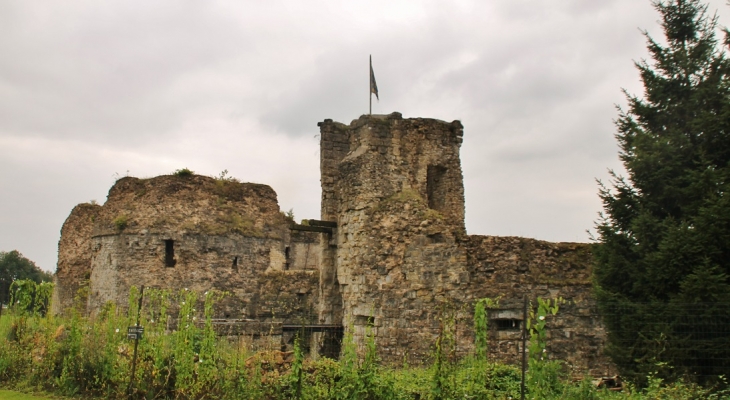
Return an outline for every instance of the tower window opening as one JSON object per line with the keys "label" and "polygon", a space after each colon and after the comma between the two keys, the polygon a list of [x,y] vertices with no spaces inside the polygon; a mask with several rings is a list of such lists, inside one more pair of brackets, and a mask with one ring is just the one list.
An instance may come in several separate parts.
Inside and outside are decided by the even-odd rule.
{"label": "tower window opening", "polygon": [[427,167],[427,193],[428,207],[439,211],[444,209],[446,204],[446,181],[445,177],[447,170],[444,166],[432,165]]}
{"label": "tower window opening", "polygon": [[285,248],[285,261],[284,270],[289,270],[290,266],[290,248],[291,247],[287,246]]}
{"label": "tower window opening", "polygon": [[236,256],[234,256],[232,264],[233,269],[237,270],[238,268],[238,257]]}
{"label": "tower window opening", "polygon": [[174,267],[176,263],[176,261],[174,255],[174,240],[170,239],[166,239],[168,240],[164,240],[165,244],[165,266],[168,267]]}
{"label": "tower window opening", "polygon": [[518,319],[510,318],[501,318],[494,320],[497,330],[502,331],[518,331],[521,329],[521,325],[522,321]]}

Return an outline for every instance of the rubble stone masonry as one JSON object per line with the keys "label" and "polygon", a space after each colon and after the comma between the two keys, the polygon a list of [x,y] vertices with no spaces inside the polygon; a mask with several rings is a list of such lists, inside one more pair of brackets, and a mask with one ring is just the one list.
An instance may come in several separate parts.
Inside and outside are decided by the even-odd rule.
{"label": "rubble stone masonry", "polygon": [[418,363],[428,361],[439,333],[453,325],[456,353],[463,356],[474,351],[473,307],[480,298],[499,299],[499,306],[489,311],[490,356],[508,362],[519,363],[524,299],[535,303],[536,298],[564,298],[559,314],[548,321],[548,357],[565,360],[575,375],[614,373],[602,350],[606,337],[591,294],[591,248],[589,244],[548,242],[516,237],[468,236],[464,224],[464,187],[459,153],[464,133],[461,122],[419,118],[403,119],[399,113],[363,116],[347,125],[330,120],[320,121],[321,217],[310,226],[296,226],[280,212],[275,193],[269,186],[194,175],[184,176],[169,175],[146,179],[126,177],[115,182],[103,206],[84,204],[75,207],[63,225],[52,312],[60,315],[74,305],[93,316],[109,301],[125,308],[131,286],[204,291],[215,289],[229,293],[216,309],[216,323],[221,335],[250,335],[261,339],[265,331],[285,342],[290,341],[294,324],[314,325],[311,346],[313,353],[336,354],[343,327],[362,346],[368,334],[374,335],[380,356],[386,363]]}
{"label": "rubble stone masonry", "polygon": [[59,314],[74,306],[74,298],[79,304],[77,306],[84,308],[88,297],[88,286],[91,273],[91,238],[93,226],[102,206],[90,204],[79,204],[73,209],[63,225],[60,238],[57,269],[54,279],[55,286],[52,299],[52,313]]}
{"label": "rubble stone masonry", "polygon": [[[465,237],[463,187],[459,156],[459,148],[462,138],[462,125],[457,121],[450,123],[426,119],[403,119],[396,113],[388,116],[364,116],[347,126],[327,121],[320,124],[323,149],[329,147],[325,141],[329,139],[347,138],[349,151],[338,163],[322,162],[322,185],[332,184],[323,192],[323,216],[335,215],[337,224],[335,271],[342,299],[343,317],[342,322],[346,329],[352,329],[355,340],[362,343],[368,325],[372,324],[382,358],[402,361],[406,354],[414,359],[423,359],[429,354],[439,329],[439,309],[433,305],[448,301],[468,278],[465,249],[457,244]],[[340,140],[331,146],[341,155],[343,147]],[[322,158],[330,157],[323,151]]]}
{"label": "rubble stone masonry", "polygon": [[577,375],[587,372],[601,374],[610,372],[611,364],[600,354],[605,338],[591,295],[591,257],[589,245],[583,244],[542,242],[534,239],[467,236],[464,227],[464,194],[459,152],[464,129],[459,121],[447,122],[430,119],[403,119],[399,113],[363,117],[347,125],[327,120],[319,123],[321,136],[322,218],[337,222],[338,227],[329,247],[329,260],[321,264],[321,296],[320,321],[340,321],[361,346],[368,332],[375,336],[381,358],[392,363],[425,361],[432,355],[435,340],[450,317],[455,323],[457,353],[468,354],[474,350],[473,305],[480,298],[500,299],[500,307],[490,311],[491,356],[510,362],[518,362],[524,298],[534,303],[537,297],[566,299],[560,313],[548,323],[549,356],[565,360]]}
{"label": "rubble stone masonry", "polygon": [[[280,212],[275,192],[266,185],[243,183],[200,176],[177,176],[171,175],[148,179],[122,178],[111,188],[106,204],[96,208],[95,220],[89,225],[87,216],[76,210],[86,210],[90,206],[78,206],[66,222],[69,227],[59,244],[59,267],[57,278],[63,290],[57,291],[56,313],[61,313],[70,305],[80,281],[75,278],[69,279],[69,271],[88,276],[88,312],[94,315],[107,301],[126,306],[131,286],[142,286],[178,290],[186,288],[202,292],[212,289],[228,292],[217,310],[221,318],[297,321],[317,308],[318,271],[313,266],[320,252],[317,238],[305,233],[290,234],[289,223]],[[84,229],[70,230],[80,224],[79,219],[85,222]]]}

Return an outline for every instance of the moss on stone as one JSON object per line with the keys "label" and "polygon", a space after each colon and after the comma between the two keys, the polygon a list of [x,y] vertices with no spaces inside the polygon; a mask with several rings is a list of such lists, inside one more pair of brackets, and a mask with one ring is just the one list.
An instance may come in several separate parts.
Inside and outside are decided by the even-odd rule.
{"label": "moss on stone", "polygon": [[413,202],[421,205],[425,205],[425,201],[418,192],[410,188],[406,188],[384,199],[377,203],[373,210],[375,212],[383,211],[394,205]]}

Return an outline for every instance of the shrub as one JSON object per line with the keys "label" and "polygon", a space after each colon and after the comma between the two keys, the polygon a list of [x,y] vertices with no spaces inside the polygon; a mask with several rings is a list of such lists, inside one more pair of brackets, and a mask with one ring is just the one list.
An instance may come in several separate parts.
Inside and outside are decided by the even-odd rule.
{"label": "shrub", "polygon": [[123,214],[117,216],[112,222],[116,228],[120,231],[124,230],[128,225],[128,219],[127,215]]}
{"label": "shrub", "polygon": [[191,170],[187,168],[183,168],[181,169],[175,170],[172,175],[179,177],[190,177],[194,175],[194,171]]}

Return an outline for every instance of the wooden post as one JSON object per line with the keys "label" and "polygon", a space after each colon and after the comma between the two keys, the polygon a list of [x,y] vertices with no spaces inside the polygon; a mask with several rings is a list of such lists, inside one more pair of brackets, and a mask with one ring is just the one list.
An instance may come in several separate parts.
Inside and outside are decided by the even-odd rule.
{"label": "wooden post", "polygon": [[526,388],[525,383],[526,383],[527,355],[526,345],[527,341],[527,333],[528,311],[527,313],[528,303],[527,297],[525,294],[524,298],[523,311],[522,334],[522,341],[521,380],[521,400],[525,400],[526,392]]}
{"label": "wooden post", "polygon": [[[127,392],[128,394],[128,398],[131,399],[132,397],[132,393],[133,385],[136,369],[137,354],[138,350],[139,337],[137,337],[134,343],[134,347],[130,380]],[[138,312],[137,316],[136,325],[138,327],[140,326],[141,310],[143,301],[144,285],[141,286],[139,301],[138,302]]]}

